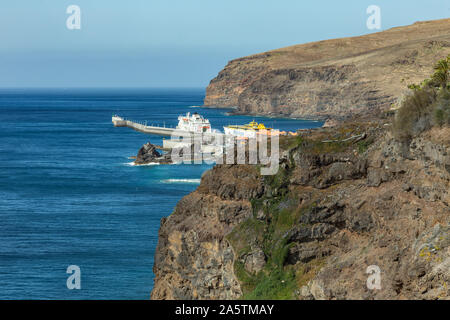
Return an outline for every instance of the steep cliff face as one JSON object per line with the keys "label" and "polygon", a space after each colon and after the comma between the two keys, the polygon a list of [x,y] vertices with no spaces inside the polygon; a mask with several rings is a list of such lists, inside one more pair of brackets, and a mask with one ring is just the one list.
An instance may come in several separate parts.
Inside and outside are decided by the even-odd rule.
{"label": "steep cliff face", "polygon": [[237,107],[236,112],[304,118],[348,118],[352,116],[366,114],[375,114],[390,107],[396,100],[407,84],[420,81],[432,71],[429,61],[435,61],[450,54],[450,19],[415,23],[409,26],[396,28],[363,36],[322,41],[284,48],[231,61],[211,82],[207,88],[204,105],[219,107]]}
{"label": "steep cliff face", "polygon": [[182,199],[177,205],[174,212],[168,217],[162,220],[154,263],[155,283],[151,299],[230,299],[239,297],[242,293],[239,283],[233,272],[235,254],[225,237],[236,225],[250,217],[252,213],[250,199],[259,196],[262,192],[262,181],[254,167],[241,167],[224,165],[215,167],[203,175],[201,184],[197,190]]}
{"label": "steep cliff face", "polygon": [[[301,273],[297,277],[299,288],[292,297],[303,299],[426,299],[449,298],[450,264],[450,192],[450,141],[439,141],[436,137],[450,133],[448,129],[437,129],[406,144],[398,144],[387,131],[356,158],[348,154],[346,159],[324,159],[319,162],[319,172],[311,174],[300,168],[306,164],[316,168],[318,163],[306,160],[304,154],[295,151],[293,157],[295,165],[290,182],[298,187],[289,186],[311,206],[303,210],[288,235],[289,250],[285,264],[296,269],[313,269],[313,274]],[[366,283],[368,277],[367,268],[374,265],[380,269],[381,290],[368,290]],[[321,261],[320,268],[308,266],[317,261]],[[365,146],[364,142],[357,147]]]}
{"label": "steep cliff face", "polygon": [[[156,276],[152,299],[222,299],[239,298],[314,299],[382,299],[423,298],[427,299],[448,298],[450,285],[450,128],[435,128],[422,134],[407,143],[399,143],[390,136],[388,121],[361,122],[348,122],[337,128],[324,128],[302,133],[299,137],[281,140],[283,152],[280,169],[276,176],[261,177],[257,168],[246,165],[220,165],[205,173],[198,189],[181,200],[172,214],[162,221],[154,269]],[[374,265],[380,269],[381,289],[370,290],[367,286],[367,268]]]}

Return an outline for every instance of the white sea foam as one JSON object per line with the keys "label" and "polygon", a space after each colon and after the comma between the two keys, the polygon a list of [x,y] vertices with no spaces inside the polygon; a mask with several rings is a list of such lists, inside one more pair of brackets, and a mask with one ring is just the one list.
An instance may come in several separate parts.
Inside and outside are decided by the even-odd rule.
{"label": "white sea foam", "polygon": [[164,179],[166,180],[161,180],[161,182],[166,183],[194,183],[198,184],[200,183],[200,179]]}
{"label": "white sea foam", "polygon": [[153,162],[145,164],[138,164],[140,165],[135,164],[134,160],[133,162],[125,163],[125,165],[130,166],[148,166],[159,165],[160,163]]}

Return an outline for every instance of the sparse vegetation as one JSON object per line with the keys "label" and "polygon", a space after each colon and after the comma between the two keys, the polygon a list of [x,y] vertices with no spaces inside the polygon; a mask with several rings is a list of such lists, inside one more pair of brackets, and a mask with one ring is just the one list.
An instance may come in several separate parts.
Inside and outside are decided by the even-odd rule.
{"label": "sparse vegetation", "polygon": [[436,105],[434,112],[434,120],[437,125],[442,126],[447,125],[445,126],[450,126],[450,92],[449,90],[446,90],[442,91]]}
{"label": "sparse vegetation", "polygon": [[374,142],[374,138],[372,137],[368,137],[370,138],[361,141],[357,143],[358,149],[358,153],[360,154],[364,154],[362,153],[366,152],[370,145]]}
{"label": "sparse vegetation", "polygon": [[253,300],[260,299],[283,300],[293,299],[293,293],[297,287],[295,279],[295,274],[292,270],[284,271],[279,268],[271,271],[266,275],[263,276],[256,286],[253,291],[248,293],[243,296],[243,299]]}
{"label": "sparse vegetation", "polygon": [[[314,209],[317,205],[315,198],[302,203],[295,191],[290,188],[290,178],[295,167],[292,157],[289,166],[280,168],[276,175],[264,177],[266,192],[264,196],[251,200],[253,211],[253,216],[235,227],[227,237],[236,254],[234,266],[234,272],[240,283],[243,291],[242,299],[295,299],[297,290],[315,276],[324,264],[323,259],[314,259],[306,263],[298,263],[294,265],[287,262],[290,250],[294,243],[289,241],[291,229],[300,225],[301,216]],[[359,124],[352,124],[341,128],[337,131],[330,131],[318,132],[314,138],[307,136],[284,137],[280,145],[283,150],[294,150],[298,148],[304,153],[313,155],[318,154],[340,153],[356,149],[362,154],[374,142],[374,138],[370,136],[356,143],[351,137],[365,133],[367,128]],[[266,258],[264,268],[256,274],[248,271],[245,266],[246,258],[252,251],[255,246],[263,251]]]}
{"label": "sparse vegetation", "polygon": [[411,84],[407,86],[411,91],[402,101],[394,120],[393,127],[394,134],[397,139],[401,141],[408,141],[412,138],[436,125],[441,126],[450,124],[450,55],[446,58],[438,61],[434,67],[435,73],[428,79],[426,79],[419,84]]}
{"label": "sparse vegetation", "polygon": [[[284,169],[273,176],[268,176],[266,183],[273,190],[273,194],[251,201],[254,214],[253,217],[243,222],[230,233],[227,238],[237,255],[234,266],[234,271],[241,284],[243,292],[242,299],[294,299],[296,290],[300,284],[308,280],[317,270],[319,265],[311,266],[300,266],[287,264],[288,253],[293,243],[289,242],[289,231],[298,223],[301,215],[314,207],[314,202],[300,206],[295,194],[288,191],[286,179],[290,172]],[[263,269],[256,274],[246,271],[243,257],[250,253],[254,245],[262,249],[266,257],[266,263]],[[257,218],[257,213],[263,210],[265,216],[263,220]]]}
{"label": "sparse vegetation", "polygon": [[[299,209],[293,207],[280,210],[276,209],[285,198],[280,201],[276,201],[265,208],[272,215],[263,223],[255,218],[251,218],[242,224],[231,233],[227,238],[240,257],[249,252],[249,242],[257,242],[262,248],[267,258],[266,266],[257,274],[251,274],[245,270],[244,264],[240,259],[236,259],[234,267],[234,271],[241,284],[243,291],[242,299],[294,299],[296,290],[302,286],[307,284],[321,268],[324,262],[324,259],[314,259],[307,263],[296,265],[290,265],[286,263],[289,250],[293,243],[289,243],[287,235],[289,230],[297,223],[299,218],[306,210],[310,210],[314,207],[314,203],[310,205],[303,206]],[[259,204],[255,202],[253,204],[255,210],[259,210]],[[255,229],[248,229],[252,227]]]}
{"label": "sparse vegetation", "polygon": [[398,140],[406,141],[419,134],[430,127],[432,123],[433,106],[436,100],[436,92],[432,89],[423,89],[413,89],[412,93],[405,98],[395,117],[393,127],[395,135]]}
{"label": "sparse vegetation", "polygon": [[[296,223],[300,213],[294,207],[287,205],[287,208],[279,209],[289,202],[290,196],[282,192],[275,197],[265,197],[252,202],[254,213],[263,209],[267,217],[265,221],[258,220],[254,217],[247,220],[237,227],[226,237],[240,257],[245,256],[252,244],[257,244],[263,251],[267,259],[265,266],[258,274],[252,274],[246,271],[242,259],[236,259],[234,267],[234,271],[240,282],[243,290],[243,299],[293,299],[293,293],[297,287],[296,275],[294,270],[285,266],[285,263],[290,245],[287,240],[287,231]],[[280,172],[272,183],[275,188],[283,188],[280,184],[285,173]]]}
{"label": "sparse vegetation", "polygon": [[297,284],[299,288],[303,286],[308,284],[309,281],[313,279],[319,270],[323,267],[325,263],[325,259],[322,258],[318,259],[316,258],[306,264],[302,265],[296,272],[296,276]]}

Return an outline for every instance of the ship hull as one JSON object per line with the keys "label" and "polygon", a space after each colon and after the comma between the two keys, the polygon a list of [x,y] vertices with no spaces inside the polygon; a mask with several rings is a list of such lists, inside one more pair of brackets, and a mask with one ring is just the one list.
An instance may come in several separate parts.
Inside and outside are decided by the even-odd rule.
{"label": "ship hull", "polygon": [[238,128],[234,128],[224,127],[224,131],[226,135],[231,135],[239,137],[254,138],[256,137],[256,130],[247,130]]}

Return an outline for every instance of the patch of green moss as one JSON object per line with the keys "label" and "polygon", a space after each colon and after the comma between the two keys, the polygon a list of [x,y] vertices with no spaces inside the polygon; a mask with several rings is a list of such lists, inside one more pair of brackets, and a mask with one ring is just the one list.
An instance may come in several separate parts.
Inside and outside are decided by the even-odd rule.
{"label": "patch of green moss", "polygon": [[[289,249],[292,244],[288,243],[287,231],[295,224],[297,212],[292,208],[285,208],[279,211],[278,207],[281,201],[286,201],[288,197],[287,196],[277,199],[271,199],[263,206],[263,200],[253,200],[252,203],[254,211],[262,209],[269,213],[272,218],[267,221],[261,221],[253,217],[243,222],[235,228],[227,237],[237,256],[234,265],[234,271],[236,276],[240,282],[243,293],[243,299],[291,299],[296,287],[295,274],[291,269],[285,267],[285,263]],[[251,274],[246,271],[240,257],[251,251],[250,248],[253,243],[257,243],[265,253],[267,260],[265,267],[257,274]]]}
{"label": "patch of green moss", "polygon": [[[251,200],[253,216],[236,226],[227,237],[235,253],[234,272],[240,283],[243,293],[242,299],[295,299],[295,293],[301,284],[314,275],[316,271],[315,262],[311,262],[303,269],[286,263],[290,248],[296,244],[288,241],[290,232],[299,222],[301,215],[308,211],[313,210],[316,204],[313,200],[310,204],[299,206],[298,195],[289,188],[289,180],[294,166],[291,165],[285,168],[281,167],[276,175],[264,177],[265,185],[270,192],[259,198]],[[307,140],[299,136],[290,138],[284,142],[291,148],[300,148],[299,152],[341,152],[353,142],[326,142]],[[255,245],[261,248],[266,258],[266,263],[263,269],[256,274],[249,273],[245,268],[243,259]],[[339,137],[347,137],[355,132],[354,127],[348,132],[339,133]],[[257,219],[257,215],[262,209],[266,217],[262,220]]]}
{"label": "patch of green moss", "polygon": [[346,141],[345,142],[341,141],[331,141],[327,142],[319,141],[311,141],[309,148],[310,153],[320,154],[324,154],[335,153],[343,152],[350,146],[352,142]]}
{"label": "patch of green moss", "polygon": [[294,292],[297,287],[295,273],[293,269],[284,266],[290,245],[284,238],[277,241],[269,241],[264,248],[265,254],[269,256],[264,269],[255,275],[249,274],[245,269],[241,261],[235,261],[235,273],[239,280],[244,293],[241,299],[246,299],[257,300],[261,299],[265,300],[282,299],[292,299]]}
{"label": "patch of green moss", "polygon": [[281,167],[280,167],[277,173],[278,174],[265,176],[265,183],[273,190],[277,189],[278,190],[287,186],[289,182],[288,178],[289,176],[289,172],[285,169]]}
{"label": "patch of green moss", "polygon": [[374,141],[373,137],[369,137],[371,138],[368,138],[359,142],[358,143],[357,145],[358,149],[358,153],[361,154],[362,154],[367,151],[368,148]]}
{"label": "patch of green moss", "polygon": [[295,273],[291,270],[285,271],[281,269],[276,269],[265,275],[263,275],[259,280],[252,291],[248,292],[243,295],[242,299],[249,300],[288,300],[294,298],[293,294],[297,287],[295,277]]}
{"label": "patch of green moss", "polygon": [[[298,272],[294,266],[285,264],[290,249],[294,244],[289,242],[289,230],[299,223],[300,216],[315,206],[314,201],[309,205],[298,208],[298,201],[293,194],[288,193],[278,197],[255,199],[251,201],[254,213],[263,210],[271,217],[262,222],[254,217],[243,222],[235,228],[227,237],[236,252],[237,257],[234,264],[234,272],[240,283],[243,291],[242,299],[295,299],[295,292],[301,282],[299,279],[311,276],[310,270]],[[264,268],[257,274],[251,274],[246,271],[241,257],[251,251],[251,245],[256,243],[261,247],[267,259]]]}
{"label": "patch of green moss", "polygon": [[263,242],[265,223],[261,221],[254,218],[249,218],[234,228],[232,232],[226,237],[232,246],[235,253],[239,256],[249,251],[250,251],[250,244],[256,242]]}
{"label": "patch of green moss", "polygon": [[282,150],[290,150],[300,145],[301,145],[304,140],[304,138],[303,137],[298,135],[299,136],[284,136],[280,137],[279,146],[281,151]]}
{"label": "patch of green moss", "polygon": [[261,280],[261,272],[257,275],[252,275],[247,272],[244,267],[244,265],[241,261],[237,260],[236,260],[234,264],[234,272],[235,276],[239,279],[241,286],[242,291],[243,290],[244,294],[243,298],[244,298],[246,293],[251,292],[252,292]]}
{"label": "patch of green moss", "polygon": [[319,270],[323,267],[325,263],[325,259],[321,258],[316,258],[318,259],[314,259],[309,262],[305,264],[300,265],[296,271],[295,275],[296,279],[297,285],[300,288],[305,285],[316,276]]}

